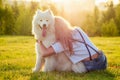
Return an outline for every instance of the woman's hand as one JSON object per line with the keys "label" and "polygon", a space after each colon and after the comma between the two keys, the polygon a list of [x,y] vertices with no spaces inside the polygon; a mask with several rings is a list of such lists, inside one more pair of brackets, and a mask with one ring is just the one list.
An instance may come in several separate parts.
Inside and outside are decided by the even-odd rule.
{"label": "woman's hand", "polygon": [[54,50],[51,46],[48,48],[46,48],[43,44],[41,40],[40,42],[37,42],[40,44],[41,56],[43,57],[47,57],[52,55],[56,53],[55,52]]}

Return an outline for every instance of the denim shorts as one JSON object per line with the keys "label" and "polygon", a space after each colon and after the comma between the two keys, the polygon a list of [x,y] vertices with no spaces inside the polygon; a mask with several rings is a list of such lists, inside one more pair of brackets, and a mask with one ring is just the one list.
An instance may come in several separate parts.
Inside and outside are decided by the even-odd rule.
{"label": "denim shorts", "polygon": [[85,66],[88,71],[99,70],[103,70],[107,68],[107,59],[105,55],[104,55],[102,51],[100,51],[99,54],[98,58],[96,58],[94,59],[89,61],[85,61],[83,62]]}

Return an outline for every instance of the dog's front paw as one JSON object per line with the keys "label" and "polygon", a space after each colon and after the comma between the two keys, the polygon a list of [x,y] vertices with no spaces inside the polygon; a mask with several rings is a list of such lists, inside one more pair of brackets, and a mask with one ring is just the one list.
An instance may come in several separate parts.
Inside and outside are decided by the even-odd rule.
{"label": "dog's front paw", "polygon": [[32,71],[34,73],[39,72],[39,70],[35,68],[33,68]]}

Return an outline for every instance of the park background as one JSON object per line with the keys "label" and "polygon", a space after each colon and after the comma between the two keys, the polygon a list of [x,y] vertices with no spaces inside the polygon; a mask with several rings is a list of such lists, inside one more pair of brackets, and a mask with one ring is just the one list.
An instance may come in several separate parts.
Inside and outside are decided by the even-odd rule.
{"label": "park background", "polygon": [[[47,9],[51,9],[56,16],[61,16],[68,20],[71,24],[73,26],[79,26],[90,36],[120,36],[120,4],[118,0],[118,3],[115,3],[114,0],[109,0],[106,2],[105,2],[106,0],[30,0],[0,0],[0,35],[31,35],[32,20],[36,10],[39,9],[43,10],[43,11]],[[105,1],[103,2],[99,2],[98,4],[98,1]]]}
{"label": "park background", "polygon": [[[0,80],[102,80],[120,80],[120,36],[120,0],[0,0]],[[37,9],[45,10],[47,9],[51,9],[56,16],[60,16],[64,18],[70,22],[72,26],[80,26],[87,34],[91,39],[96,46],[100,49],[103,50],[108,59],[108,67],[106,70],[100,71],[95,71],[87,73],[80,74],[76,74],[72,72],[53,72],[45,73],[41,72],[34,74],[33,74],[31,69],[34,67],[36,56],[34,48],[35,39],[31,33],[33,15],[34,15]]]}

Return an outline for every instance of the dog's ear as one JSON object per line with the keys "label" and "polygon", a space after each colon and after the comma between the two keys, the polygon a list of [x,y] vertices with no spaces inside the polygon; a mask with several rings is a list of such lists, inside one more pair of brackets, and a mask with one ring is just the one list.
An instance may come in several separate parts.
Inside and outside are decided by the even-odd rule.
{"label": "dog's ear", "polygon": [[37,9],[36,14],[40,14],[41,12],[41,10],[39,9]]}
{"label": "dog's ear", "polygon": [[52,11],[49,9],[44,12],[46,12],[52,15],[54,15]]}

